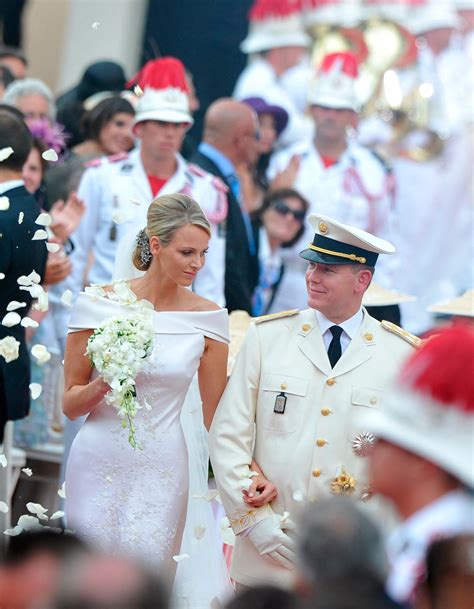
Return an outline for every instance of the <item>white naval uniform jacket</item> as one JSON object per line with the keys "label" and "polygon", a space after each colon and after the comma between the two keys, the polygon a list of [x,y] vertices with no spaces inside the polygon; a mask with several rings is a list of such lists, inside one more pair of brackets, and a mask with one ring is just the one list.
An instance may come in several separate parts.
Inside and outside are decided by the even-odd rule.
{"label": "white naval uniform jacket", "polygon": [[[122,244],[127,234],[135,238],[139,230],[145,227],[148,207],[154,197],[140,157],[140,150],[136,149],[130,154],[101,159],[97,166],[90,167],[84,174],[79,187],[78,196],[85,201],[86,211],[77,230],[72,237],[75,248],[72,255],[73,271],[70,286],[75,293],[79,292],[84,284],[93,283],[103,284],[111,282],[117,250],[124,251]],[[197,283],[195,289],[203,296],[223,305],[224,299],[225,239],[218,235],[217,225],[225,219],[227,211],[225,193],[226,187],[217,178],[188,163],[177,153],[177,169],[160,191],[159,195],[180,192],[192,196],[201,206],[210,220],[214,230],[204,268],[199,272],[199,289]],[[84,276],[91,252],[94,259],[86,278]]]}
{"label": "white naval uniform jacket", "polygon": [[[362,432],[357,423],[357,415],[362,409],[383,407],[384,393],[404,360],[414,348],[400,337],[389,331],[365,311],[359,331],[332,370],[314,310],[309,309],[292,315],[275,316],[274,320],[251,324],[233,371],[214,418],[210,433],[210,454],[218,488],[231,525],[237,536],[231,573],[235,580],[247,586],[268,582],[291,585],[294,573],[276,565],[268,558],[260,555],[243,531],[266,517],[273,511],[282,514],[287,510],[295,520],[301,506],[329,495],[332,490],[331,483],[344,472],[355,480],[355,490],[350,494],[376,509],[366,481],[365,458],[355,453],[353,443]],[[264,473],[277,487],[278,495],[271,507],[251,509],[241,500],[243,484],[248,476],[253,456]],[[284,414],[274,413],[276,397],[283,392],[287,399]]]}
{"label": "white naval uniform jacket", "polygon": [[[393,206],[393,186],[391,174],[378,158],[368,149],[352,141],[336,164],[326,168],[313,142],[299,145],[275,155],[269,169],[269,176],[272,180],[277,173],[285,169],[293,155],[300,156],[300,166],[293,187],[307,199],[310,205],[309,213],[316,213],[326,215],[346,224],[360,228],[397,245],[398,241],[396,216]],[[314,234],[308,223],[307,229],[299,241],[292,247],[284,250],[285,272],[278,293],[272,307],[272,311],[306,307],[307,297],[303,276],[306,262],[298,260],[298,253],[307,247]],[[393,287],[397,265],[397,254],[379,257],[374,279],[384,287]]]}

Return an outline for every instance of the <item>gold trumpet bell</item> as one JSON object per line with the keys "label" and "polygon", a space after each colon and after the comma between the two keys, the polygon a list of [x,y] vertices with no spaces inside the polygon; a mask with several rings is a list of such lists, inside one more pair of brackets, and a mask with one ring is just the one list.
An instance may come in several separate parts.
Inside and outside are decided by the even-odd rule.
{"label": "gold trumpet bell", "polygon": [[355,28],[348,28],[326,24],[320,24],[310,27],[309,32],[314,40],[311,55],[311,63],[316,69],[320,66],[324,57],[328,54],[333,53],[350,51],[354,53],[359,63],[364,62],[368,54],[368,50],[361,31]]}

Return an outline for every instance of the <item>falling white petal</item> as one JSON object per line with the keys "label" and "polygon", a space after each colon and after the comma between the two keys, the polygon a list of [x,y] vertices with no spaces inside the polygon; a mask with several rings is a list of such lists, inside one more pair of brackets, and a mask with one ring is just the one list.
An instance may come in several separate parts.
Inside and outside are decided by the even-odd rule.
{"label": "falling white petal", "polygon": [[4,273],[0,273],[0,280],[4,279],[5,278],[5,274]]}
{"label": "falling white petal", "polygon": [[46,247],[49,252],[54,253],[58,252],[61,246],[57,243],[47,242],[46,245]]}
{"label": "falling white petal", "polygon": [[0,340],[0,355],[4,358],[6,363],[9,363],[18,359],[19,355],[20,342],[16,340],[13,336],[7,336]]}
{"label": "falling white petal", "polygon": [[4,468],[6,468],[8,463],[5,455],[4,454],[0,454],[0,465]]}
{"label": "falling white petal", "polygon": [[27,316],[25,316],[21,321],[21,326],[28,328],[28,327],[35,328],[39,327],[39,323],[35,320]]}
{"label": "falling white petal", "polygon": [[93,29],[97,31],[99,28],[101,24],[100,23],[100,22],[95,21],[97,22],[93,22],[91,26],[92,28]]}
{"label": "falling white petal", "polygon": [[143,91],[139,84],[136,84],[133,90],[134,94],[138,97],[142,96],[144,92]]}
{"label": "falling white petal", "polygon": [[189,559],[189,554],[185,553],[182,554],[173,556],[173,560],[177,563],[178,563],[184,560]]}
{"label": "falling white petal", "polygon": [[4,535],[11,536],[16,536],[20,534],[23,530],[21,526],[17,525],[13,528],[7,529],[4,531]]}
{"label": "falling white petal", "polygon": [[33,270],[28,276],[32,283],[39,284],[41,281],[41,277],[37,272]]}
{"label": "falling white petal", "polygon": [[235,543],[235,535],[230,525],[229,519],[227,517],[223,517],[220,523],[221,535],[223,543],[232,547]]}
{"label": "falling white petal", "polygon": [[58,489],[57,493],[60,498],[64,499],[66,498],[65,483],[64,481],[60,489]]}
{"label": "falling white petal", "polygon": [[7,147],[0,149],[0,162],[2,162],[10,157],[13,153],[14,151],[12,147]]}
{"label": "falling white petal", "polygon": [[6,502],[2,501],[0,501],[0,512],[3,513],[8,513],[9,509],[8,505]]}
{"label": "falling white petal", "polygon": [[8,304],[6,310],[9,311],[14,311],[21,308],[26,307],[26,303],[13,300]]}
{"label": "falling white petal", "polygon": [[108,484],[112,484],[113,482],[112,478],[109,476],[108,475],[105,479],[105,480]]}
{"label": "falling white petal", "polygon": [[206,529],[205,525],[199,524],[194,527],[194,537],[199,540],[202,539],[206,531]]}
{"label": "falling white petal", "polygon": [[43,514],[44,514],[49,510],[43,506],[39,503],[29,502],[26,505],[27,510],[31,513],[36,515]]}
{"label": "falling white petal", "polygon": [[137,206],[140,206],[141,204],[140,200],[134,199],[130,199],[131,203]]}
{"label": "falling white petal", "polygon": [[301,490],[297,490],[293,493],[293,497],[294,501],[298,502],[302,502],[304,498],[304,496]]}
{"label": "falling white petal", "polygon": [[40,523],[37,517],[24,514],[18,520],[17,526],[20,526],[22,529],[27,530],[36,529],[41,527]]}
{"label": "falling white petal", "polygon": [[31,397],[34,400],[38,398],[41,395],[42,391],[42,385],[38,383],[31,383],[29,386]]}
{"label": "falling white petal", "polygon": [[31,240],[44,240],[48,238],[48,235],[46,231],[42,229],[37,229],[39,230],[36,230]]}
{"label": "falling white petal", "polygon": [[37,360],[38,364],[42,365],[43,364],[50,360],[51,356],[46,347],[40,344],[37,344],[32,347],[31,352],[32,356]]}
{"label": "falling white petal", "polygon": [[24,219],[24,212],[19,212],[18,220],[18,224],[22,224],[22,223]]}
{"label": "falling white petal", "polygon": [[55,150],[54,150],[50,148],[42,153],[42,158],[47,161],[54,162],[58,161],[58,155]]}
{"label": "falling white petal", "polygon": [[24,469],[23,467],[21,471],[27,476],[30,477],[33,475],[33,472],[31,468],[25,467]]}
{"label": "falling white petal", "polygon": [[17,325],[21,322],[21,318],[19,314],[15,312],[10,312],[6,314],[2,320],[2,325],[6,327],[12,327]]}
{"label": "falling white petal", "polygon": [[71,290],[70,289],[66,289],[63,293],[61,297],[61,302],[66,306],[72,306],[72,300],[73,294]]}
{"label": "falling white petal", "polygon": [[[29,292],[39,292],[36,296],[38,300],[33,306],[34,309],[40,311],[47,311],[49,307],[49,302],[48,293],[43,290],[41,286],[33,286],[34,289]],[[40,288],[40,290],[36,289]]]}
{"label": "falling white petal", "polygon": [[9,198],[6,196],[0,196],[0,211],[5,211],[9,209],[10,205]]}
{"label": "falling white petal", "polygon": [[52,223],[52,219],[51,215],[45,212],[41,212],[38,216],[35,221],[36,224],[43,226],[48,226]]}
{"label": "falling white petal", "polygon": [[29,277],[28,277],[24,275],[18,277],[17,282],[20,286],[30,286],[32,282]]}
{"label": "falling white petal", "polygon": [[58,510],[51,515],[50,520],[59,519],[57,518],[62,518],[65,516],[65,512],[61,510]]}

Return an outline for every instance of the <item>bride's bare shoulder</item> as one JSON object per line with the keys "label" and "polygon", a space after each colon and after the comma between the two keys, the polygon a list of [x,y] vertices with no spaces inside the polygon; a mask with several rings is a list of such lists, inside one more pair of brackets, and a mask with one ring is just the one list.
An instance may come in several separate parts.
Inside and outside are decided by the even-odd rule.
{"label": "bride's bare shoulder", "polygon": [[189,299],[187,303],[190,311],[216,311],[222,309],[214,302],[204,298],[191,291],[188,297]]}

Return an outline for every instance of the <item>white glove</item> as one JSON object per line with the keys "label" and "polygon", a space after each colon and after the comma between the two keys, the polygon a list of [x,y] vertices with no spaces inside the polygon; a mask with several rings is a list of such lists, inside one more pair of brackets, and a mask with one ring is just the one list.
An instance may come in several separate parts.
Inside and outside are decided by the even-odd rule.
{"label": "white glove", "polygon": [[281,517],[277,514],[273,514],[265,518],[250,528],[247,535],[260,554],[267,556],[278,565],[287,569],[293,569],[296,557],[295,552],[295,543],[282,530],[280,524]]}

